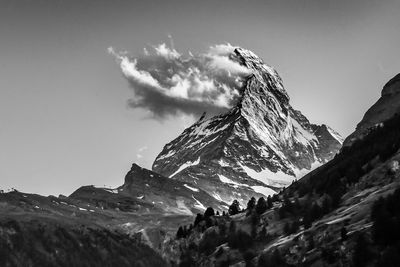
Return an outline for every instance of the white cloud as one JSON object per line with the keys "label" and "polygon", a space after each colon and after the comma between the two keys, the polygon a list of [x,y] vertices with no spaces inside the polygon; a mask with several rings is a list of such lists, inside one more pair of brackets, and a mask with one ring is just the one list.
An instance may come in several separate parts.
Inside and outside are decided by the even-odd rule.
{"label": "white cloud", "polygon": [[142,146],[144,147],[141,147],[137,150],[140,152],[142,152],[148,149],[148,147],[146,146]]}
{"label": "white cloud", "polygon": [[235,47],[228,43],[224,44],[220,44],[216,45],[210,47],[208,51],[209,54],[218,55],[228,55],[234,52]]}
{"label": "white cloud", "polygon": [[147,72],[142,70],[138,70],[136,67],[137,62],[135,59],[131,61],[126,57],[122,57],[121,60],[120,66],[122,71],[127,78],[131,78],[135,80],[140,83],[151,86],[159,90],[163,90],[162,89],[157,80],[154,79],[151,74]]}
{"label": "white cloud", "polygon": [[117,53],[111,46],[107,51],[116,58],[123,74],[129,82],[134,92],[134,97],[129,102],[130,106],[136,108],[144,108],[152,112],[154,116],[160,118],[170,115],[186,114],[198,116],[205,111],[212,113],[219,113],[225,111],[237,102],[243,78],[251,73],[243,64],[242,66],[234,54],[235,47],[229,44],[218,45],[210,47],[205,53],[195,55],[191,52],[186,57],[164,43],[154,47],[154,52],[144,49],[144,54],[131,58],[125,53]]}
{"label": "white cloud", "polygon": [[164,57],[168,59],[176,59],[180,57],[181,56],[175,49],[171,48],[171,49],[167,47],[165,43],[159,45],[154,47],[155,50],[157,55]]}
{"label": "white cloud", "polygon": [[140,147],[137,151],[137,154],[136,155],[137,159],[141,159],[144,158],[143,153],[144,152],[149,148],[146,146],[142,146],[144,147]]}
{"label": "white cloud", "polygon": [[250,73],[248,69],[245,67],[233,61],[227,56],[226,56],[215,55],[211,57],[212,59],[210,66],[213,68],[224,70],[232,74],[243,73],[241,74]]}

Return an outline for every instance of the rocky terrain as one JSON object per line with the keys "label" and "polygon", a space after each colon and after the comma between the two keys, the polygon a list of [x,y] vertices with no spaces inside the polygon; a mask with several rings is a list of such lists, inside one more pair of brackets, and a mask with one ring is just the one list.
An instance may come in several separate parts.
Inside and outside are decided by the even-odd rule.
{"label": "rocky terrain", "polygon": [[217,199],[229,202],[236,198],[242,205],[252,196],[265,196],[278,192],[280,188],[289,185],[294,179],[299,178],[316,167],[332,159],[341,146],[343,138],[328,126],[311,124],[301,112],[293,109],[289,102],[289,97],[282,84],[282,80],[276,71],[265,63],[251,51],[240,48],[236,48],[231,56],[235,60],[250,70],[252,74],[246,79],[239,102],[229,112],[209,119],[204,115],[194,124],[183,132],[179,137],[167,144],[155,160],[153,166],[153,171],[176,180],[192,184],[208,192]]}
{"label": "rocky terrain", "polygon": [[378,121],[379,125],[344,148],[334,159],[313,171],[271,198],[263,205],[261,199],[248,201],[247,208],[224,216],[213,215],[209,212],[194,220],[192,227],[185,227],[186,231],[178,231],[176,239],[169,242],[163,256],[179,259],[176,263],[182,266],[398,266],[400,262],[398,255],[400,235],[398,231],[400,214],[398,207],[400,196],[400,127],[400,114],[389,117],[381,117],[384,121]]}
{"label": "rocky terrain", "polygon": [[0,266],[165,266],[165,261],[151,248],[142,242],[140,237],[135,237],[122,227],[132,221],[136,223],[145,219],[132,212],[118,212],[112,209],[107,209],[67,197],[56,197],[52,196],[46,197],[13,191],[8,193],[0,194]]}
{"label": "rocky terrain", "polygon": [[[203,211],[209,206],[213,206],[221,210],[227,208],[226,203],[216,200],[204,191],[193,186],[182,182],[167,178],[154,172],[141,167],[134,163],[131,169],[127,174],[123,185],[114,189],[97,188],[92,186],[83,187],[75,191],[70,197],[88,202],[94,203],[98,206],[116,209],[123,211],[130,211],[140,213],[158,212],[167,215],[192,215]],[[108,200],[112,200],[109,204]]]}
{"label": "rocky terrain", "polygon": [[221,211],[228,208],[225,203],[218,201],[202,190],[190,186],[184,183],[167,178],[133,164],[131,170],[127,173],[124,184],[117,188],[100,188],[93,186],[84,186],[78,189],[69,196],[51,196],[47,197],[15,191],[0,194],[0,266],[66,266],[99,266],[165,266],[166,262],[154,251],[159,251],[164,241],[172,237],[177,225],[183,222],[189,223],[193,215],[199,212],[204,212],[207,206],[218,207]]}

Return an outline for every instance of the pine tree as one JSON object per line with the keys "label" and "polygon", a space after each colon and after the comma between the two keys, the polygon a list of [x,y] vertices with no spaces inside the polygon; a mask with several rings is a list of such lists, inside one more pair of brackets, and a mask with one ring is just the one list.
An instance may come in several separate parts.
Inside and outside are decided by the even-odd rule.
{"label": "pine tree", "polygon": [[207,218],[215,215],[214,210],[212,207],[208,207],[205,212],[204,214],[204,218]]}
{"label": "pine tree", "polygon": [[263,197],[261,197],[257,202],[256,208],[256,212],[259,214],[261,214],[265,212],[268,208],[267,203]]}
{"label": "pine tree", "polygon": [[183,236],[185,239],[188,234],[187,226],[185,225],[183,228],[183,233],[182,238]]}
{"label": "pine tree", "polygon": [[240,206],[238,201],[236,200],[234,200],[230,206],[229,209],[229,211],[228,211],[230,215],[234,215],[239,213],[240,211]]}
{"label": "pine tree", "polygon": [[199,213],[198,213],[196,217],[194,222],[194,226],[197,226],[203,219],[203,215]]}
{"label": "pine tree", "polygon": [[247,206],[247,210],[249,211],[253,210],[256,204],[256,199],[253,197],[248,201]]}
{"label": "pine tree", "polygon": [[272,201],[274,202],[278,202],[279,200],[279,195],[278,194],[274,194],[272,197]]}
{"label": "pine tree", "polygon": [[271,209],[273,206],[273,202],[271,197],[270,194],[267,198],[267,205],[268,209]]}

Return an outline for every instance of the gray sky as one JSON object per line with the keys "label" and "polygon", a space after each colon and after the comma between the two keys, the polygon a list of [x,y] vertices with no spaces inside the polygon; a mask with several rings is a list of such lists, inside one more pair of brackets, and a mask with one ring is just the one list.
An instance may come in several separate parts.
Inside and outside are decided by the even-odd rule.
{"label": "gray sky", "polygon": [[45,194],[69,194],[79,186],[88,184],[116,186],[122,184],[124,176],[134,161],[148,168],[163,145],[178,135],[190,121],[177,117],[161,122],[145,118],[147,113],[143,110],[128,108],[127,100],[132,97],[132,92],[112,56],[107,53],[107,48],[111,46],[118,50],[127,50],[133,55],[143,52],[143,47],[168,42],[168,34],[173,36],[176,49],[181,52],[205,52],[211,45],[229,42],[251,50],[277,69],[291,98],[292,105],[302,111],[313,123],[326,123],[345,136],[351,132],[368,107],[376,101],[385,82],[400,71],[399,51],[400,43],[400,2],[395,0],[358,0],[204,1],[128,1],[114,0],[0,0],[0,188],[5,189],[13,187],[23,191]]}

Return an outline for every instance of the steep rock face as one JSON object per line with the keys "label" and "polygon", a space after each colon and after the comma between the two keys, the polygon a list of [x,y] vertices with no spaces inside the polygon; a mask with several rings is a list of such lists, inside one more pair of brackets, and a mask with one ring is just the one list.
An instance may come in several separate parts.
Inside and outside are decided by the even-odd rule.
{"label": "steep rock face", "polygon": [[395,114],[400,112],[400,74],[398,74],[388,82],[384,86],[382,91],[381,96],[375,104],[367,111],[362,119],[358,124],[355,131],[345,140],[343,146],[348,146],[352,144],[354,140],[360,138],[369,132],[370,129],[377,126],[381,123],[390,118]]}
{"label": "steep rock face", "polygon": [[236,198],[243,203],[247,201],[249,197],[272,194],[280,188],[289,185],[293,179],[298,178],[316,166],[330,160],[340,148],[342,141],[340,136],[330,128],[324,125],[320,126],[311,124],[301,112],[293,109],[289,103],[289,97],[283,86],[281,78],[275,70],[266,64],[258,57],[248,50],[237,48],[231,56],[249,69],[252,73],[247,79],[244,85],[241,98],[235,107],[225,114],[206,119],[205,114],[195,123],[174,140],[166,145],[153,164],[153,171],[176,180],[193,183],[218,199],[229,202]]}

